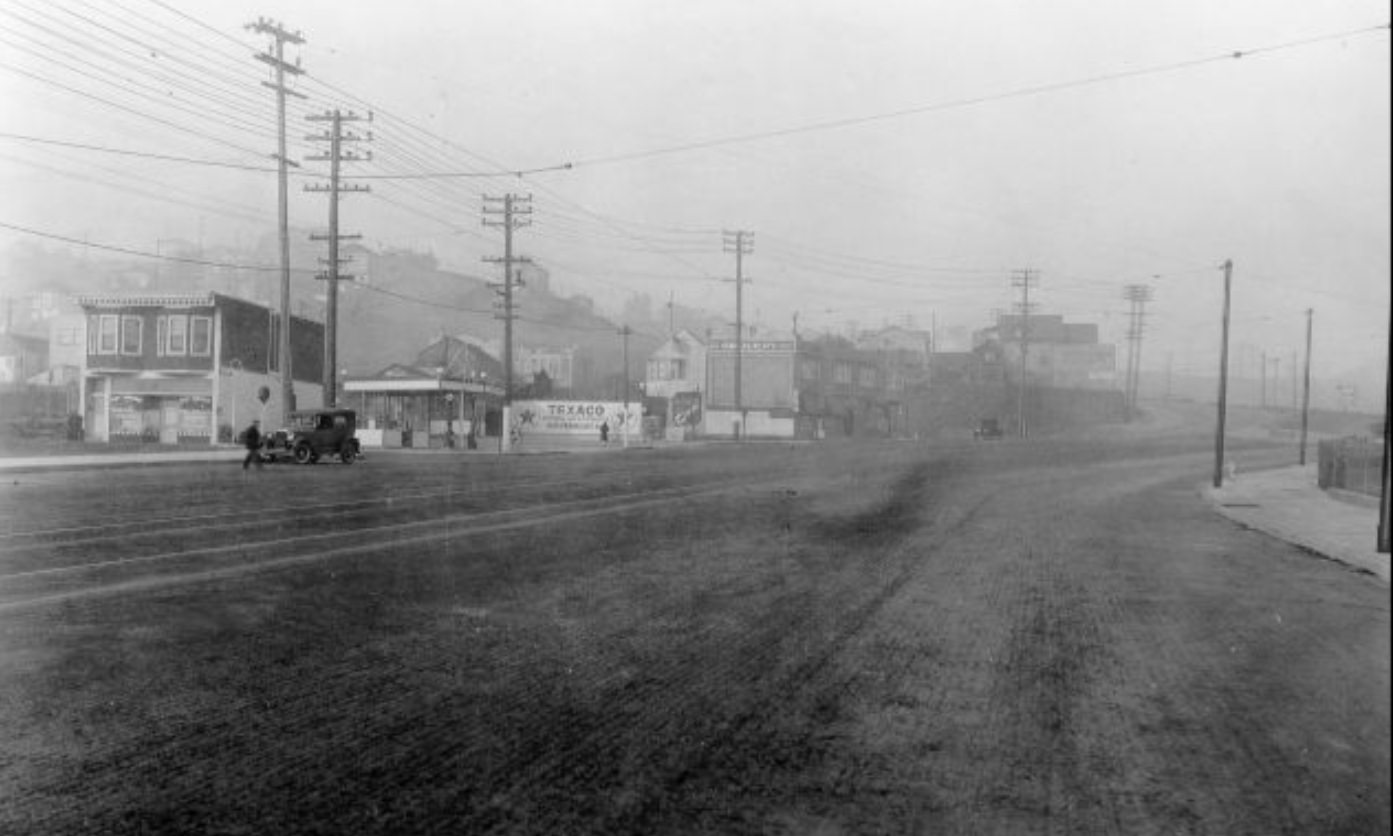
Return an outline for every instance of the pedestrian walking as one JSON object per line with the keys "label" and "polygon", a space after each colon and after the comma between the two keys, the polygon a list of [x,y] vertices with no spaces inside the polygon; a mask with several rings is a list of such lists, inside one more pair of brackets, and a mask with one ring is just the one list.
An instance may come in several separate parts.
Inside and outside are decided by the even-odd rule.
{"label": "pedestrian walking", "polygon": [[607,421],[603,421],[599,428],[601,443],[607,446],[609,433],[610,429]]}
{"label": "pedestrian walking", "polygon": [[259,427],[259,420],[253,420],[244,433],[243,439],[247,452],[242,464],[243,470],[247,470],[250,464],[254,462],[258,470],[262,469],[263,465],[260,451],[262,439]]}

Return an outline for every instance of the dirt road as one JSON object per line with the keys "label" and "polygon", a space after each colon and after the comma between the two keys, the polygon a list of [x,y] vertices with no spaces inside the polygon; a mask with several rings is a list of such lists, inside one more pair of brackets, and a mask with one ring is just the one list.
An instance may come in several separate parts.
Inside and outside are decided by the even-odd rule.
{"label": "dirt road", "polygon": [[[249,488],[239,475],[170,468],[150,474],[50,475],[10,487],[0,583],[0,831],[30,833],[1254,833],[1385,833],[1390,826],[1389,599],[1386,587],[1214,516],[1197,495],[1207,459],[1176,441],[1010,444],[944,449],[906,445],[778,447],[474,463],[375,460],[352,468],[267,472]],[[39,512],[60,496],[67,504],[60,519]],[[129,525],[140,508],[156,523]]]}

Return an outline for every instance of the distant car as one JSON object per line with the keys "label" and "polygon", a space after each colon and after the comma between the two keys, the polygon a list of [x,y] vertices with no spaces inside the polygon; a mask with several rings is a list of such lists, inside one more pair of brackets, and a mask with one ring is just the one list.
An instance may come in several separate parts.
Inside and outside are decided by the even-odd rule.
{"label": "distant car", "polygon": [[1004,434],[997,419],[991,418],[986,419],[982,419],[974,430],[974,438],[981,440],[991,440],[1002,439]]}
{"label": "distant car", "polygon": [[291,460],[301,464],[315,463],[323,456],[336,456],[345,464],[351,464],[362,454],[356,435],[356,412],[346,409],[322,409],[291,412],[290,427],[267,434],[263,442],[262,457],[265,461]]}

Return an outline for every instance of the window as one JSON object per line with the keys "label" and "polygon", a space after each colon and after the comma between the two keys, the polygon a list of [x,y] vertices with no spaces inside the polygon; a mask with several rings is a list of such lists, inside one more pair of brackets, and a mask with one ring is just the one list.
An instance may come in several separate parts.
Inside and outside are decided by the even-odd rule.
{"label": "window", "polygon": [[190,354],[196,356],[210,356],[212,351],[212,318],[195,316],[191,318],[190,347]]}
{"label": "window", "polygon": [[188,317],[181,315],[168,317],[167,336],[165,351],[166,355],[182,356],[188,353]]}
{"label": "window", "polygon": [[157,326],[156,347],[156,356],[163,357],[166,353],[166,349],[168,329],[168,318],[164,316],[159,316],[156,321]]}
{"label": "window", "polygon": [[114,315],[102,315],[98,317],[99,323],[96,349],[98,354],[116,354],[118,347],[118,317]]}
{"label": "window", "polygon": [[121,346],[120,353],[124,355],[140,355],[142,350],[143,332],[143,319],[138,316],[122,316],[121,321]]}

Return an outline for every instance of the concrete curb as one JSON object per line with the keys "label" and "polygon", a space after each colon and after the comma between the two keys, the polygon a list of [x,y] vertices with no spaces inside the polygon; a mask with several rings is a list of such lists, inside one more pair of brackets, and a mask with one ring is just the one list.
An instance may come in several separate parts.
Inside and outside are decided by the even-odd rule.
{"label": "concrete curb", "polygon": [[1264,533],[1324,558],[1347,565],[1376,579],[1387,587],[1390,583],[1390,557],[1376,550],[1377,508],[1343,501],[1316,487],[1312,468],[1293,466],[1241,475],[1218,490],[1207,483],[1200,486],[1199,493],[1212,504],[1216,512],[1241,525]]}

